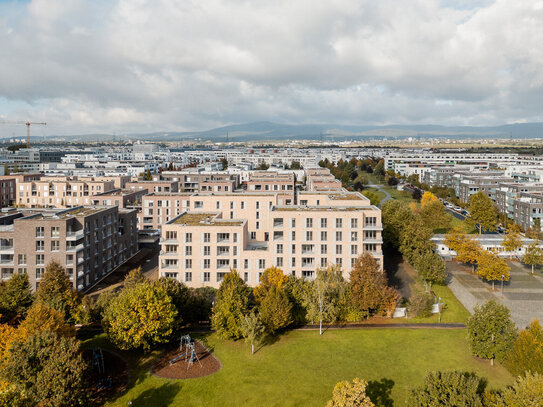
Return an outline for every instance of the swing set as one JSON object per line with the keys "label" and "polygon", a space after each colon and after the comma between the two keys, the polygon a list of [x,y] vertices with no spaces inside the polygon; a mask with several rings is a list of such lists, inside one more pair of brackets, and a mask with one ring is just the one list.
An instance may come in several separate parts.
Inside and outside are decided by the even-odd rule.
{"label": "swing set", "polygon": [[184,358],[185,362],[187,362],[187,371],[193,365],[196,360],[199,364],[201,368],[202,366],[200,360],[195,350],[195,343],[193,339],[188,334],[180,337],[180,346],[179,351],[182,352],[184,347],[185,351],[173,359],[169,361],[169,365],[171,366],[178,361]]}

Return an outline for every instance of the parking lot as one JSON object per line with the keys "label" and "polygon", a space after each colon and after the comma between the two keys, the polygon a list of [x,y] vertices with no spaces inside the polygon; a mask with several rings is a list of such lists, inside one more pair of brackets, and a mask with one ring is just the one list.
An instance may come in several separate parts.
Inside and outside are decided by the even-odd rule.
{"label": "parking lot", "polygon": [[447,262],[447,268],[451,276],[450,289],[471,313],[476,304],[482,304],[490,299],[494,299],[506,305],[511,310],[511,317],[519,329],[525,328],[534,318],[543,321],[543,277],[536,274],[532,275],[529,268],[516,261],[509,261],[508,264],[511,268],[511,280],[504,284],[503,296],[501,290],[501,282],[496,282],[495,291],[492,291],[492,284],[471,273],[471,267],[457,262]]}

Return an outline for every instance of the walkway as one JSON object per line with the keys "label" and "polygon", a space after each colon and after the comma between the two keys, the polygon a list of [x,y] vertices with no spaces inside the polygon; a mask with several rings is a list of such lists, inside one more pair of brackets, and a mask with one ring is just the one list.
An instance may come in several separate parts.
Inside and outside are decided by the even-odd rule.
{"label": "walkway", "polygon": [[393,199],[389,193],[384,187],[383,185],[377,184],[370,184],[366,187],[377,189],[385,194],[385,197],[381,200],[379,205],[377,206],[381,207],[386,201]]}
{"label": "walkway", "polygon": [[543,277],[531,274],[528,269],[518,262],[507,262],[511,269],[511,281],[504,284],[503,297],[501,291],[501,282],[496,282],[496,290],[492,292],[492,284],[484,281],[479,277],[471,273],[471,267],[454,262],[447,262],[447,268],[452,277],[449,287],[455,295],[469,311],[473,313],[474,305],[482,304],[491,299],[495,299],[508,307],[511,312],[511,317],[519,329],[525,328],[534,318],[543,321]]}

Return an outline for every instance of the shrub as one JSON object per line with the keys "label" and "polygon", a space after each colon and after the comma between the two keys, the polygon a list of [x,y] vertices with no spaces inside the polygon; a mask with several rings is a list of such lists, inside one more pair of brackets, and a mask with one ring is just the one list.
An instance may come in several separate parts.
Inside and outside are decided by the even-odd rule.
{"label": "shrub", "polygon": [[432,311],[433,299],[431,295],[427,293],[423,292],[416,292],[409,301],[408,308],[411,315],[418,317],[428,317],[432,315]]}
{"label": "shrub", "polygon": [[352,382],[345,381],[339,382],[334,386],[332,399],[327,403],[326,407],[375,407],[375,405],[366,394],[367,382],[358,378],[354,378]]}

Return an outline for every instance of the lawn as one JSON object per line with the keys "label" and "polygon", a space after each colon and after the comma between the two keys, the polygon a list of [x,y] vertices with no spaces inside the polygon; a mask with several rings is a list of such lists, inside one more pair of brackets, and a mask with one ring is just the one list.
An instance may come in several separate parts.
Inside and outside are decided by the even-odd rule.
{"label": "lawn", "polygon": [[[121,353],[129,361],[131,382],[128,390],[106,405],[111,406],[126,406],[130,400],[134,406],[324,406],[336,382],[360,377],[370,381],[369,392],[374,396],[379,395],[390,402],[377,405],[404,406],[410,388],[421,383],[426,373],[433,370],[456,369],[476,372],[489,380],[489,387],[496,388],[511,383],[512,379],[506,370],[500,366],[491,367],[489,362],[473,358],[469,353],[465,330],[394,329],[367,329],[363,330],[328,330],[320,337],[317,331],[291,331],[284,334],[274,343],[264,346],[254,356],[250,355],[249,345],[242,341],[222,341],[213,333],[202,337],[222,363],[222,371],[203,378],[180,381],[157,378],[148,372],[153,358],[159,355],[158,351],[151,353],[140,362],[134,354],[127,352]],[[102,335],[86,342],[86,346],[107,346]]]}

